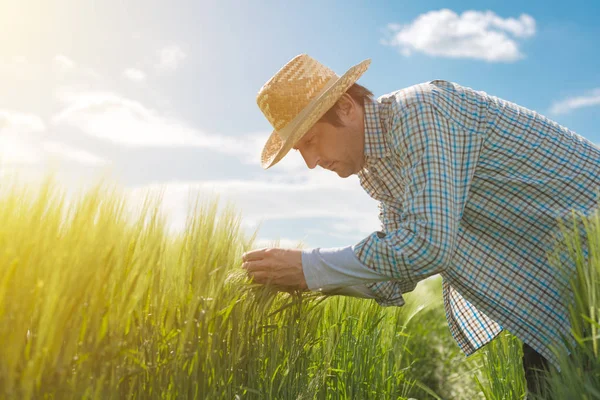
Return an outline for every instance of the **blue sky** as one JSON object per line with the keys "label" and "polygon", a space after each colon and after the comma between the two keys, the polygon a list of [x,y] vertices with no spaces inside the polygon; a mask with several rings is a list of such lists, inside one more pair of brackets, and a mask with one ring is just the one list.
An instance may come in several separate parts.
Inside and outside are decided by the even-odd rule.
{"label": "blue sky", "polygon": [[146,194],[162,190],[164,209],[174,230],[182,227],[189,195],[219,193],[223,201],[230,200],[237,206],[249,231],[259,227],[260,244],[269,244],[276,238],[289,247],[301,240],[310,248],[352,245],[379,228],[376,203],[361,190],[356,176],[343,180],[331,171],[307,169],[298,153],[290,153],[282,162],[266,172],[259,166],[259,154],[272,128],[256,105],[256,92],[284,64],[299,53],[307,53],[341,75],[353,65],[369,57],[372,65],[359,81],[377,96],[432,79],[446,79],[509,100],[542,113],[596,143],[600,143],[600,54],[598,50],[600,3],[591,1],[493,1],[306,1],[293,3],[278,1],[78,1],[0,2],[0,142],[1,174],[17,171],[26,179],[36,180],[57,164],[61,183],[74,191],[106,171],[136,203]]}

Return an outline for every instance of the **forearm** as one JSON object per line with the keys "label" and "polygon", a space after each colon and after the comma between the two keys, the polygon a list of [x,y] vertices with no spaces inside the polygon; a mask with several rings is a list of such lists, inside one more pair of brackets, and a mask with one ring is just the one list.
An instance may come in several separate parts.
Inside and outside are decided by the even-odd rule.
{"label": "forearm", "polygon": [[320,248],[305,250],[302,251],[302,261],[304,273],[307,285],[310,290],[328,292],[342,288],[346,288],[362,286],[363,290],[358,289],[364,294],[369,293],[368,289],[364,285],[369,283],[389,280],[390,278],[367,267],[359,261],[354,252],[352,246],[337,248]]}

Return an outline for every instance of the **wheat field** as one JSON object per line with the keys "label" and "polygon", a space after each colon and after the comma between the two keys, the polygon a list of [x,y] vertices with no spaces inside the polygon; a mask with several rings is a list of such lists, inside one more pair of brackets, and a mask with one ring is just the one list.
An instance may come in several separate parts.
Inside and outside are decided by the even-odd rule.
{"label": "wheat field", "polygon": [[[525,389],[519,341],[507,333],[471,357],[465,358],[451,338],[444,316],[439,277],[421,282],[402,308],[382,308],[371,300],[283,291],[249,282],[240,267],[242,254],[253,248],[257,232],[248,234],[241,229],[241,216],[231,204],[219,211],[219,198],[197,198],[190,206],[184,230],[176,234],[167,231],[165,216],[160,213],[160,197],[147,196],[136,213],[130,213],[126,197],[112,185],[101,182],[68,201],[63,190],[51,176],[38,186],[22,185],[16,180],[2,183],[0,197],[0,399],[240,399],[514,399],[523,398]],[[563,356],[561,372],[550,375],[549,388],[562,397],[585,393],[588,398],[599,398],[598,328],[600,299],[600,218],[596,217],[587,225],[592,241],[589,266],[581,257],[575,238],[568,247],[581,271],[572,312],[577,343],[572,357]]]}

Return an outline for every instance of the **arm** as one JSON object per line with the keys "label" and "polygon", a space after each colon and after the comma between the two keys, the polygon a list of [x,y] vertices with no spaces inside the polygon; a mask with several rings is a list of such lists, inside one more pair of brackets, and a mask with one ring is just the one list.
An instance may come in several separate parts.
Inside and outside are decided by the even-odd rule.
{"label": "arm", "polygon": [[372,298],[374,297],[369,289],[365,286],[365,282],[375,282],[387,279],[387,278],[363,265],[357,258],[351,246],[341,248],[335,248],[323,249],[319,248],[306,250],[302,250],[302,266],[306,283],[309,290],[318,291],[328,294],[346,295],[355,297]]}
{"label": "arm", "polygon": [[[456,245],[458,228],[467,195],[474,164],[481,145],[481,138],[475,133],[468,132],[448,120],[432,105],[421,103],[409,107],[403,110],[392,133],[394,156],[402,160],[402,165],[397,172],[406,184],[402,197],[393,204],[382,204],[381,218],[384,230],[370,235],[354,246],[353,250],[359,262],[374,273],[373,280],[363,280],[381,305],[400,305],[404,303],[402,294],[414,289],[418,281],[443,271],[450,262]],[[343,280],[332,280],[329,285],[344,284]]]}

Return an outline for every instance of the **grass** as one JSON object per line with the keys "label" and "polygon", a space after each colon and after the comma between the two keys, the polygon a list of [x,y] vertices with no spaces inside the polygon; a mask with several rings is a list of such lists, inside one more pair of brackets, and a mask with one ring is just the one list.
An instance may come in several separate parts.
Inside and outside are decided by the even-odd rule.
{"label": "grass", "polygon": [[[564,239],[557,245],[552,259],[555,264],[563,266],[561,271],[569,282],[574,295],[570,302],[570,316],[573,339],[565,338],[567,353],[561,349],[555,350],[559,359],[560,371],[554,369],[547,377],[548,390],[543,397],[561,398],[600,399],[600,211],[590,216],[584,217],[574,212],[572,218],[560,226]],[[587,255],[584,249],[588,249]]]}
{"label": "grass", "polygon": [[[518,342],[507,334],[466,360],[452,339],[445,322],[439,278],[422,281],[403,308],[382,308],[372,301],[338,296],[324,297],[309,293],[289,293],[249,282],[240,267],[242,254],[252,248],[257,233],[248,236],[241,230],[241,217],[229,203],[219,212],[219,199],[196,199],[191,203],[185,228],[180,233],[170,233],[160,212],[161,198],[147,196],[138,212],[132,214],[123,193],[102,182],[69,201],[51,177],[35,188],[4,180],[0,200],[0,344],[0,398],[199,399],[385,399],[420,398],[468,399],[485,397],[490,399],[519,398],[524,390]],[[506,380],[507,365],[513,377]]]}
{"label": "grass", "polygon": [[490,400],[498,400],[521,399],[525,398],[526,392],[526,384],[524,376],[524,371],[522,367],[522,342],[515,337],[504,331],[500,336],[480,350],[480,355],[483,364],[481,370],[474,377],[485,399]]}

